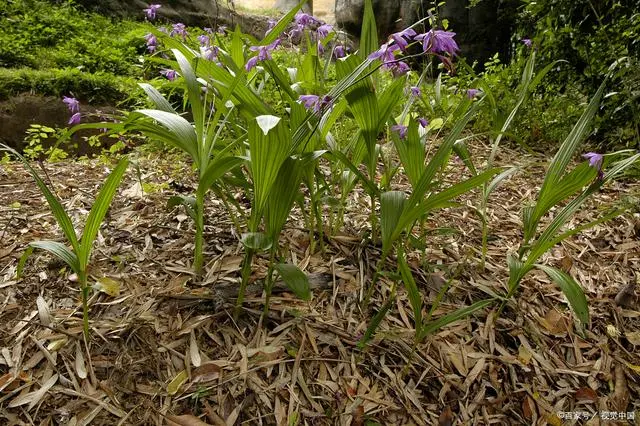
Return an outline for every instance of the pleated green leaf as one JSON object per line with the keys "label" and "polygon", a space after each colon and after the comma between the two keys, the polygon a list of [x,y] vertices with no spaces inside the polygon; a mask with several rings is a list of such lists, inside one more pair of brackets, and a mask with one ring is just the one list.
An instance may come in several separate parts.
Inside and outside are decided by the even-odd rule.
{"label": "pleated green leaf", "polygon": [[[202,138],[204,134],[205,118],[202,97],[202,85],[199,83],[191,65],[190,60],[177,49],[171,49],[179,66],[182,75],[187,85],[187,92],[193,118],[195,124],[196,134]],[[197,140],[197,152],[202,156],[201,148],[202,140]]]}
{"label": "pleated green leaf", "polygon": [[138,130],[151,137],[156,137],[177,147],[190,155],[196,164],[200,164],[200,158],[198,148],[198,141],[196,133],[193,126],[185,119],[179,115],[159,110],[142,109],[134,111],[156,121],[162,125],[161,127],[131,119],[127,124],[128,130]]}
{"label": "pleated green leaf", "polygon": [[404,284],[407,290],[408,296],[410,302],[414,313],[414,317],[416,337],[420,335],[422,328],[422,308],[423,306],[422,297],[414,279],[411,271],[407,263],[404,253],[398,253],[398,268]]}
{"label": "pleated green leaf", "polygon": [[395,295],[392,295],[389,299],[381,308],[372,319],[367,328],[363,336],[357,344],[360,349],[364,349],[373,337],[380,324],[392,306],[395,301]]}
{"label": "pleated green leaf", "polygon": [[569,302],[572,309],[583,325],[589,325],[589,316],[588,303],[586,297],[582,288],[571,276],[564,272],[549,266],[537,264],[536,267],[546,273],[552,281],[554,281],[560,288]]}
{"label": "pleated green leaf", "polygon": [[170,113],[177,114],[177,112],[160,92],[156,88],[151,85],[147,83],[139,83],[138,85],[142,88],[158,110],[164,111]]}
{"label": "pleated green leaf", "polygon": [[51,253],[63,261],[77,274],[83,270],[80,265],[79,260],[75,253],[62,243],[54,241],[43,240],[29,243],[29,247],[25,252],[19,262],[19,265],[17,273],[18,277],[21,275],[26,259],[31,253],[34,248],[42,249]]}
{"label": "pleated green leaf", "polygon": [[67,239],[76,253],[79,249],[80,245],[73,225],[68,215],[60,203],[34,169],[30,165],[28,161],[19,153],[15,150],[4,144],[0,144],[0,149],[8,152],[17,157],[25,166],[34,179],[41,192],[45,197],[54,217],[61,228]]}
{"label": "pleated green leaf", "polygon": [[267,202],[265,211],[267,231],[269,236],[273,239],[276,240],[288,218],[293,204],[300,192],[300,186],[303,170],[301,166],[302,161],[288,157],[280,168],[278,175],[270,192]]}
{"label": "pleated green leaf", "polygon": [[400,191],[390,191],[382,194],[380,200],[381,222],[380,221],[383,249],[383,253],[388,253],[394,241],[393,234],[403,213],[406,200],[406,195]]}
{"label": "pleated green leaf", "polygon": [[267,235],[263,233],[259,232],[250,232],[242,234],[241,238],[241,242],[247,249],[254,250],[261,250],[265,251],[270,249],[273,244],[273,239]]}
{"label": "pleated green leaf", "polygon": [[420,340],[444,327],[462,319],[466,318],[478,311],[484,309],[494,303],[495,299],[485,299],[468,306],[461,308],[438,319],[425,324],[420,335]]}
{"label": "pleated green leaf", "polygon": [[360,57],[364,59],[370,54],[379,48],[376,20],[371,0],[365,0],[361,36],[360,35],[359,53]]}
{"label": "pleated green leaf", "polygon": [[311,295],[310,284],[307,275],[296,266],[291,264],[284,264],[282,263],[275,266],[282,280],[296,296],[303,300],[311,300]]}
{"label": "pleated green leaf", "polygon": [[87,218],[78,253],[78,258],[81,268],[85,269],[89,259],[92,247],[100,226],[113,198],[128,165],[128,158],[122,157],[112,172],[109,174],[96,198]]}
{"label": "pleated green leaf", "polygon": [[412,187],[415,188],[420,179],[425,166],[425,155],[426,157],[425,147],[418,133],[418,125],[415,121],[411,121],[408,126],[406,138],[403,141],[396,132],[391,132],[391,136],[399,158],[402,165]]}

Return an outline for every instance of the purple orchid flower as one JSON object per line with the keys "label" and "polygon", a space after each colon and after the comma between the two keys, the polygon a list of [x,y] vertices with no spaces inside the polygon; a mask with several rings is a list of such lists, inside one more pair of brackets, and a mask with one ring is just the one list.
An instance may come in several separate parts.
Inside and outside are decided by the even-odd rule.
{"label": "purple orchid flower", "polygon": [[333,54],[334,58],[339,59],[337,58],[342,58],[346,56],[345,47],[341,45],[336,45],[334,48]]}
{"label": "purple orchid flower", "polygon": [[411,95],[415,97],[417,97],[421,96],[421,92],[420,88],[416,86],[412,86],[410,89]]}
{"label": "purple orchid flower", "polygon": [[78,124],[81,122],[81,115],[78,111],[71,116],[71,117],[68,122],[69,125],[73,125]]}
{"label": "purple orchid flower", "polygon": [[207,60],[212,61],[216,61],[218,57],[219,49],[217,46],[206,46],[208,47],[201,48],[202,57],[203,57]]}
{"label": "purple orchid flower", "polygon": [[528,48],[531,48],[533,44],[532,40],[527,38],[525,38],[520,41]]}
{"label": "purple orchid flower", "polygon": [[225,25],[221,25],[217,27],[217,33],[221,35],[225,35],[227,31],[227,26]]}
{"label": "purple orchid flower", "polygon": [[598,172],[598,179],[602,180],[604,176],[602,168],[604,156],[601,154],[593,152],[589,152],[589,153],[582,155],[582,157],[589,160],[589,165],[592,167],[597,168]]}
{"label": "purple orchid flower", "polygon": [[156,19],[156,14],[157,10],[162,6],[159,4],[150,4],[147,9],[146,7],[143,11],[146,15],[147,19],[152,20]]}
{"label": "purple orchid flower", "polygon": [[399,32],[393,33],[390,37],[395,43],[402,51],[406,51],[408,45],[408,41],[411,41],[417,34],[412,28],[408,28]]}
{"label": "purple orchid flower", "polygon": [[321,112],[323,109],[331,104],[332,100],[331,96],[325,95],[322,97],[315,95],[299,95],[299,100],[304,106],[307,110],[311,110],[317,113]]}
{"label": "purple orchid flower", "polygon": [[200,44],[200,45],[204,47],[209,45],[210,43],[210,37],[206,35],[199,35],[197,38]]}
{"label": "purple orchid flower", "polygon": [[316,31],[319,38],[322,39],[326,38],[331,31],[333,31],[333,26],[329,24],[324,24],[320,26],[319,26]]}
{"label": "purple orchid flower", "polygon": [[76,98],[64,96],[63,99],[63,103],[65,103],[71,113],[78,113],[79,111],[79,102]]}
{"label": "purple orchid flower", "polygon": [[323,23],[316,18],[309,14],[303,12],[299,12],[295,15],[294,19],[295,23],[304,27],[319,26]]}
{"label": "purple orchid flower", "polygon": [[177,72],[174,70],[168,69],[164,69],[160,71],[160,74],[164,76],[170,81],[174,81],[177,77]]}
{"label": "purple orchid flower", "polygon": [[421,117],[417,119],[417,120],[420,126],[426,129],[429,124],[429,121],[426,119]]}
{"label": "purple orchid flower", "polygon": [[423,51],[433,53],[447,53],[454,57],[459,49],[457,44],[454,39],[455,34],[457,33],[440,30],[433,30],[433,29],[426,33],[417,35],[414,39],[417,40],[422,40],[423,44]]}
{"label": "purple orchid flower", "polygon": [[143,37],[145,38],[148,51],[152,53],[156,51],[157,47],[157,39],[155,35],[151,33],[148,34]]}
{"label": "purple orchid flower", "polygon": [[368,57],[368,59],[380,59],[383,63],[387,64],[387,63],[395,61],[395,57],[393,52],[399,50],[399,47],[396,45],[391,45],[391,46],[387,43],[381,45],[380,49],[372,53]]}
{"label": "purple orchid flower", "polygon": [[265,33],[265,36],[269,34],[275,26],[277,24],[278,20],[274,19],[268,19],[267,23],[268,27]]}
{"label": "purple orchid flower", "polygon": [[482,90],[470,88],[472,89],[468,89],[466,93],[468,98],[471,99],[472,99],[481,93],[483,93],[480,91]]}
{"label": "purple orchid flower", "polygon": [[181,23],[177,23],[175,24],[174,24],[170,33],[168,34],[171,36],[179,35],[180,36],[185,40],[188,35],[185,24]]}
{"label": "purple orchid flower", "polygon": [[317,49],[319,57],[320,56],[324,54],[325,49],[323,45],[321,40],[318,40],[317,45]]}
{"label": "purple orchid flower", "polygon": [[164,26],[162,26],[158,28],[158,31],[163,33],[165,34],[169,34],[169,30]]}
{"label": "purple orchid flower", "polygon": [[398,124],[391,126],[391,131],[396,132],[397,132],[400,138],[400,139],[404,140],[406,137],[408,129],[408,127],[403,125]]}
{"label": "purple orchid flower", "polygon": [[400,61],[395,63],[382,65],[386,68],[390,69],[394,78],[397,78],[404,75],[409,71],[410,71],[410,67],[404,62]]}
{"label": "purple orchid flower", "polygon": [[204,27],[203,30],[208,34],[213,34],[213,29],[209,27]]}
{"label": "purple orchid flower", "polygon": [[273,43],[265,46],[251,46],[249,49],[254,52],[257,51],[258,55],[253,57],[248,60],[246,66],[245,64],[245,69],[248,71],[255,67],[258,62],[270,59],[272,59],[271,52],[277,48],[280,45],[281,41],[280,39],[276,39]]}

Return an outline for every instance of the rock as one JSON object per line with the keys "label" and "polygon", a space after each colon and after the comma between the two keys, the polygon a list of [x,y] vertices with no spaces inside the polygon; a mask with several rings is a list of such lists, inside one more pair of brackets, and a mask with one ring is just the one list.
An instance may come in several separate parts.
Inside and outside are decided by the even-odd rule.
{"label": "rock", "polygon": [[[224,6],[217,0],[173,0],[169,2],[157,2],[163,4],[157,12],[158,18],[156,22],[158,25],[167,20],[173,23],[181,22],[188,26],[210,27],[215,28],[222,25],[232,28],[239,24],[242,31],[259,39],[263,38],[268,26],[268,18],[263,16],[241,13]],[[113,16],[125,17],[137,19],[144,19],[143,10],[153,1],[131,0],[105,0],[98,2],[94,0],[77,0],[76,3],[88,9]]]}
{"label": "rock", "polygon": [[[288,12],[293,8],[297,6],[299,2],[298,0],[276,0],[274,8],[284,13]],[[313,12],[313,0],[308,0],[302,8],[302,11],[312,14]]]}

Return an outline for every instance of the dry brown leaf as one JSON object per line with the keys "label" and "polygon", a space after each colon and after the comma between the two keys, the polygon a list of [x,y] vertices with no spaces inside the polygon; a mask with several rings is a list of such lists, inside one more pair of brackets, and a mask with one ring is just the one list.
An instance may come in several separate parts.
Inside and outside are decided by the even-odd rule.
{"label": "dry brown leaf", "polygon": [[570,254],[567,254],[561,259],[560,264],[560,269],[567,273],[569,273],[571,269],[573,266],[573,259]]}
{"label": "dry brown leaf", "polygon": [[453,425],[454,417],[451,407],[447,405],[440,415],[438,421],[438,425],[441,426],[451,426]]}
{"label": "dry brown leaf", "polygon": [[39,318],[42,325],[47,326],[51,325],[51,317],[48,305],[45,300],[42,296],[37,296],[36,303],[38,311]]}
{"label": "dry brown leaf", "polygon": [[37,405],[51,387],[54,386],[58,379],[58,374],[55,374],[49,378],[49,380],[44,383],[41,388],[35,391],[26,394],[20,395],[11,401],[7,406],[11,408],[27,404],[29,404],[27,410],[29,411],[36,405]]}
{"label": "dry brown leaf", "polygon": [[194,330],[191,330],[190,337],[190,346],[189,346],[191,362],[195,367],[199,367],[202,363],[200,354],[196,339]]}
{"label": "dry brown leaf", "polygon": [[575,396],[576,400],[581,401],[586,401],[597,402],[598,398],[598,396],[596,392],[592,389],[588,387],[584,387],[577,390]]}
{"label": "dry brown leaf", "polygon": [[254,362],[260,362],[273,361],[279,359],[284,354],[285,350],[284,346],[265,346],[257,348],[247,348],[247,356]]}
{"label": "dry brown leaf", "polygon": [[570,327],[569,323],[565,317],[559,312],[555,308],[550,308],[544,318],[541,322],[544,327],[552,334],[563,334],[568,332]]}
{"label": "dry brown leaf", "polygon": [[534,416],[536,416],[536,408],[535,403],[531,397],[527,395],[524,400],[523,399],[522,406],[523,414],[526,419],[530,421],[533,420]]}
{"label": "dry brown leaf", "polygon": [[363,426],[364,424],[364,408],[363,404],[357,404],[352,411],[352,418],[353,416],[352,426]]}
{"label": "dry brown leaf", "polygon": [[82,379],[87,378],[87,371],[84,357],[82,349],[79,341],[76,342],[76,347],[75,366],[77,375]]}
{"label": "dry brown leaf", "polygon": [[636,282],[631,282],[624,286],[615,297],[615,303],[620,306],[630,309],[634,309],[637,304],[637,298],[635,294],[635,290]]}
{"label": "dry brown leaf", "polygon": [[627,385],[627,381],[625,375],[623,367],[619,364],[615,364],[615,389],[613,393],[612,398],[613,407],[615,411],[622,412],[626,412],[630,399],[629,389]]}
{"label": "dry brown leaf", "polygon": [[518,349],[518,358],[524,365],[528,365],[531,360],[532,356],[532,354],[524,345],[520,345]]}
{"label": "dry brown leaf", "polygon": [[180,416],[167,415],[165,418],[167,425],[172,426],[213,426],[208,423],[204,422],[197,417],[190,415],[178,415]]}
{"label": "dry brown leaf", "polygon": [[221,367],[216,364],[212,362],[208,362],[202,364],[196,368],[192,371],[192,383],[203,383],[210,382],[216,380],[219,376],[221,371]]}
{"label": "dry brown leaf", "polygon": [[627,332],[629,333],[625,333],[625,336],[628,341],[634,346],[640,346],[640,332]]}

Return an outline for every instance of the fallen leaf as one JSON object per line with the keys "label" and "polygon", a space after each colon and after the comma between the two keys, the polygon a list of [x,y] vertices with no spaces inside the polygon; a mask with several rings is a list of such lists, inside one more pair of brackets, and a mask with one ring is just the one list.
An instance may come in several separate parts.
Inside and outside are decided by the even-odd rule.
{"label": "fallen leaf", "polygon": [[561,259],[560,263],[560,267],[564,272],[569,273],[574,264],[572,257],[568,254],[567,254]]}
{"label": "fallen leaf", "polygon": [[452,426],[453,424],[454,416],[451,407],[447,405],[440,415],[438,421],[438,425],[441,426]]}
{"label": "fallen leaf", "polygon": [[190,415],[183,415],[177,416],[167,415],[165,419],[169,426],[212,426],[208,423],[204,422],[197,417]]}
{"label": "fallen leaf", "polygon": [[36,300],[36,304],[38,309],[38,313],[40,321],[43,326],[49,326],[51,323],[51,318],[49,308],[45,300],[42,296],[38,296]]}
{"label": "fallen leaf", "polygon": [[592,389],[588,387],[584,387],[577,390],[575,396],[576,400],[581,401],[588,401],[597,402],[598,398],[598,396],[596,392]]}
{"label": "fallen leaf", "polygon": [[529,351],[524,345],[520,345],[518,349],[518,358],[524,365],[528,365],[532,357],[532,355]]}
{"label": "fallen leaf", "polygon": [[219,376],[221,371],[221,367],[216,364],[211,362],[207,362],[202,364],[196,368],[192,371],[192,383],[203,383],[210,382],[216,380]]}
{"label": "fallen leaf", "polygon": [[252,359],[253,362],[258,362],[273,361],[279,359],[284,353],[286,349],[282,346],[264,346],[257,348],[247,348],[247,356]]}
{"label": "fallen leaf", "polygon": [[188,377],[186,370],[182,370],[181,372],[177,374],[174,378],[167,386],[167,393],[170,395],[175,395],[183,384],[187,381]]}
{"label": "fallen leaf", "polygon": [[546,416],[546,418],[548,425],[555,426],[562,426],[563,424],[562,418],[561,420],[556,413],[552,413]]}
{"label": "fallen leaf", "polygon": [[120,282],[117,281],[108,277],[102,277],[94,284],[93,288],[98,291],[100,291],[112,297],[117,297],[120,293]]}
{"label": "fallen leaf", "polygon": [[523,399],[522,406],[523,414],[526,419],[530,421],[533,420],[533,419],[536,414],[536,410],[535,403],[530,396],[527,395],[524,400]]}
{"label": "fallen leaf", "polygon": [[559,312],[552,307],[541,321],[542,325],[552,334],[566,334],[569,330],[569,324],[565,317]]}
{"label": "fallen leaf", "polygon": [[36,405],[37,405],[51,387],[54,386],[58,379],[58,374],[54,374],[48,381],[43,384],[41,388],[35,391],[26,394],[20,395],[9,403],[8,407],[12,408],[27,404],[29,404],[27,411],[29,411]]}
{"label": "fallen leaf", "polygon": [[640,346],[640,332],[627,332],[629,333],[625,333],[625,336],[628,341],[634,346]]}
{"label": "fallen leaf", "polygon": [[191,362],[195,367],[199,367],[201,364],[201,358],[199,350],[196,339],[194,330],[191,330],[190,337],[190,346],[189,346]]}
{"label": "fallen leaf", "polygon": [[359,404],[353,409],[352,414],[353,420],[351,424],[353,426],[363,426],[364,424],[364,408],[363,404]]}
{"label": "fallen leaf", "polygon": [[615,298],[616,305],[631,309],[633,309],[637,304],[637,299],[635,294],[635,290],[636,282],[630,282],[619,291]]}
{"label": "fallen leaf", "polygon": [[75,362],[76,372],[81,379],[87,378],[87,372],[84,358],[81,346],[79,342],[76,342],[76,353]]}

